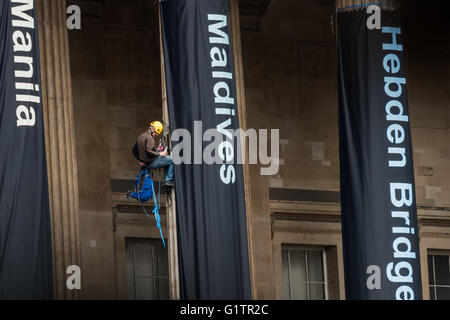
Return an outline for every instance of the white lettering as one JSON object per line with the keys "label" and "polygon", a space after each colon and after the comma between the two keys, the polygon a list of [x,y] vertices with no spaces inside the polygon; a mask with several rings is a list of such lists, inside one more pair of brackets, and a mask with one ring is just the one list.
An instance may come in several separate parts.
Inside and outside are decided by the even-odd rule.
{"label": "white lettering", "polygon": [[383,44],[383,50],[402,51],[403,51],[403,46],[398,44],[397,43],[397,35],[400,35],[401,33],[401,29],[399,28],[387,27],[383,27],[382,30],[383,33],[391,33],[392,35],[392,43],[390,44]]}
{"label": "white lettering", "polygon": [[21,18],[21,20],[13,19],[11,24],[15,27],[20,27],[34,29],[34,18],[31,16],[25,13],[25,11],[33,10],[33,0],[11,0],[11,3],[20,3],[23,5],[12,6],[11,9],[12,15],[18,18]]}
{"label": "white lettering", "polygon": [[25,106],[23,105],[19,105],[16,110],[17,122],[17,127],[24,126],[34,126],[35,124],[35,111],[33,107],[30,107],[29,109]]}
{"label": "white lettering", "polygon": [[[393,262],[390,262],[387,266],[387,271],[386,269],[388,279],[392,282],[396,282],[412,283],[413,281],[412,276],[413,272],[412,267],[408,262],[403,261],[396,264],[395,267]],[[407,275],[402,275],[400,271],[405,270],[408,272]],[[392,272],[394,268],[394,274]]]}
{"label": "white lettering", "polygon": [[208,20],[211,21],[219,21],[219,22],[208,26],[208,31],[215,34],[219,36],[220,37],[210,37],[209,40],[210,43],[219,44],[224,44],[229,45],[229,39],[228,34],[221,30],[219,29],[227,26],[227,16],[223,15],[208,14]]}
{"label": "white lettering", "polygon": [[[398,183],[391,183],[390,186],[391,201],[393,205],[399,208],[400,208],[404,206],[411,206],[413,202],[412,184]],[[397,198],[397,191],[400,191],[400,199]],[[408,194],[410,196],[407,196],[407,192]]]}

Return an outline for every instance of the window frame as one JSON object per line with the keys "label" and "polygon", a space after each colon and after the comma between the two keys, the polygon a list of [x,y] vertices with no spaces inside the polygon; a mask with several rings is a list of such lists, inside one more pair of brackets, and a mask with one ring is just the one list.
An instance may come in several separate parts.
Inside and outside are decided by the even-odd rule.
{"label": "window frame", "polygon": [[[127,241],[132,247],[132,251],[133,261],[132,259],[133,267],[132,274],[133,280],[134,296],[132,299],[129,295],[128,298],[130,300],[142,300],[137,298],[136,291],[136,248],[135,244],[139,242],[145,243],[151,245],[151,260],[153,273],[150,277],[152,281],[152,289],[154,293],[158,292],[158,299],[151,299],[154,300],[162,300],[159,290],[155,289],[159,288],[156,282],[160,279],[168,279],[168,286],[169,298],[170,296],[170,290],[169,263],[167,262],[168,269],[167,272],[167,276],[155,275],[154,270],[157,270],[157,262],[155,258],[157,256],[156,249],[156,245],[160,239],[152,238],[143,238],[125,237],[125,251],[127,248]],[[127,287],[128,285],[128,275],[127,277]]]}
{"label": "window frame", "polygon": [[431,267],[428,263],[428,269],[432,268],[432,272],[433,280],[432,285],[429,276],[428,279],[428,286],[430,294],[430,301],[431,299],[431,293],[433,292],[434,299],[432,300],[439,300],[437,294],[437,288],[450,288],[450,285],[441,285],[437,284],[436,277],[435,260],[435,256],[447,256],[449,261],[449,270],[450,268],[450,251],[438,250],[431,250],[427,252],[427,264],[428,262],[428,258],[431,257],[432,263]]}
{"label": "window frame", "polygon": [[[283,250],[287,250],[288,266],[288,278],[289,300],[292,300],[291,287],[291,283],[298,283],[298,281],[291,281],[291,272],[290,251],[302,251],[305,255],[305,272],[306,282],[304,282],[306,286],[307,298],[308,299],[304,301],[311,301],[310,294],[309,284],[322,284],[324,287],[324,300],[329,300],[328,285],[328,276],[326,250],[327,249],[323,247],[305,246],[297,245],[283,244],[281,247],[281,253]],[[323,282],[309,281],[308,251],[315,251],[321,252],[322,262],[322,270]]]}

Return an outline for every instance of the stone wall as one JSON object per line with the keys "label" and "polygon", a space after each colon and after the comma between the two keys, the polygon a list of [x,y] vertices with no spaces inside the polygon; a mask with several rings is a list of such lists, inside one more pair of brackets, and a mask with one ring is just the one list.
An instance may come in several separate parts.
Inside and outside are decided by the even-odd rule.
{"label": "stone wall", "polygon": [[417,200],[418,206],[445,207],[450,207],[450,76],[450,42],[442,40],[448,38],[449,28],[439,28],[433,27],[437,21],[446,21],[443,13],[433,11],[429,8],[423,8],[416,4],[410,3],[407,8],[405,22],[408,26],[406,37],[406,47],[408,87],[414,154]]}
{"label": "stone wall", "polygon": [[[83,285],[82,298],[116,298],[114,251],[112,181],[133,180],[138,169],[131,155],[131,149],[138,135],[145,131],[150,121],[161,118],[161,83],[157,8],[152,1],[133,0],[133,6],[127,1],[108,0],[104,2],[74,1],[70,2],[79,5],[82,12],[82,29],[70,31],[71,64],[73,79],[73,91],[80,197],[80,230]],[[125,195],[121,193],[120,198],[125,199]]]}
{"label": "stone wall", "polygon": [[[330,17],[334,10],[334,6],[321,6],[316,1],[274,0],[268,10],[261,18],[241,16],[241,28],[248,128],[279,128],[281,141],[280,156],[283,160],[278,174],[271,177],[260,176],[258,166],[251,166],[251,191],[254,217],[252,221],[254,253],[253,261],[256,284],[255,297],[259,299],[282,298],[280,283],[281,259],[280,249],[283,244],[320,245],[326,249],[332,247],[337,249],[338,258],[334,267],[341,282],[333,288],[334,298],[344,298],[339,209],[339,201],[320,201],[321,191],[339,192],[340,187],[339,164],[337,54],[336,40],[330,25]],[[450,53],[448,41],[443,41],[450,30],[435,28],[432,20],[445,19],[444,13],[428,12],[417,4],[409,3],[404,9],[404,42],[406,57],[417,197],[420,219],[450,219],[450,162],[449,155],[450,133],[450,88],[449,83]],[[421,237],[424,296],[427,297],[426,253],[429,248],[448,249],[443,243],[450,242],[449,227],[439,230],[439,239],[431,238],[430,227],[423,227]],[[300,213],[315,213],[317,218],[305,217],[295,218],[286,227],[274,217],[274,212]],[[290,202],[270,196],[287,190],[297,189],[301,191],[289,194],[305,195],[307,190],[314,190],[318,196],[307,198],[291,196]],[[323,216],[331,214],[337,217],[333,229]],[[282,191],[268,192],[276,188]]]}

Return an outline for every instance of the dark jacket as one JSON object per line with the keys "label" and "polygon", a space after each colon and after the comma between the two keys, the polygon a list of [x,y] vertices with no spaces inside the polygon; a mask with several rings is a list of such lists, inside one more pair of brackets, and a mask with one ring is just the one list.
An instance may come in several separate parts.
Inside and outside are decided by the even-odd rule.
{"label": "dark jacket", "polygon": [[155,141],[152,136],[150,132],[146,131],[139,136],[136,143],[133,148],[132,152],[135,158],[139,161],[146,163],[151,163],[159,156],[159,152],[155,149]]}

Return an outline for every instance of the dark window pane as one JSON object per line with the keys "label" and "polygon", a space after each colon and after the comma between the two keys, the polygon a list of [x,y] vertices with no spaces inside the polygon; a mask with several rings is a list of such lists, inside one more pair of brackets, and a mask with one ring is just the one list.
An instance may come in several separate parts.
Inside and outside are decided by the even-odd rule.
{"label": "dark window pane", "polygon": [[434,256],[435,268],[435,272],[436,278],[435,280],[437,285],[450,285],[450,270],[449,265],[450,263],[449,256],[443,255],[436,255]]}
{"label": "dark window pane", "polygon": [[126,241],[126,262],[127,276],[134,277],[134,253],[133,242],[129,241]]}
{"label": "dark window pane", "polygon": [[433,265],[433,257],[432,255],[428,255],[428,267],[429,283],[430,285],[434,285]]}
{"label": "dark window pane", "polygon": [[325,300],[325,298],[324,285],[320,284],[309,284],[310,301],[311,300]]}
{"label": "dark window pane", "polygon": [[282,266],[283,272],[283,286],[284,298],[285,300],[289,300],[290,298],[289,279],[289,272],[288,251],[286,250],[282,250]]}
{"label": "dark window pane", "polygon": [[163,278],[165,279],[156,279],[156,281],[155,281],[157,286],[156,290],[158,294],[158,296],[157,298],[161,300],[168,300],[170,299],[169,288],[169,279],[167,278]]}
{"label": "dark window pane", "polygon": [[437,287],[436,290],[437,300],[450,300],[450,288],[446,287]]}
{"label": "dark window pane", "polygon": [[126,241],[126,264],[127,282],[128,298],[131,299],[135,299],[135,295],[134,276],[134,246],[133,242],[129,241]]}
{"label": "dark window pane", "polygon": [[435,291],[434,287],[431,287],[430,285],[430,300],[435,300]]}
{"label": "dark window pane", "polygon": [[128,299],[132,300],[136,299],[135,293],[134,280],[134,276],[127,276],[127,283],[128,295]]}
{"label": "dark window pane", "polygon": [[169,271],[168,262],[168,255],[167,250],[163,247],[162,243],[158,245],[155,245],[155,250],[157,262],[156,263],[157,269],[155,274],[158,276],[168,276],[168,269]]}
{"label": "dark window pane", "polygon": [[290,250],[290,281],[293,282],[306,282],[306,273],[305,262],[306,264],[305,257],[305,251],[295,250]]}
{"label": "dark window pane", "polygon": [[323,276],[323,271],[322,252],[320,251],[309,251],[307,252],[308,256],[307,255],[308,263],[308,282],[322,282],[324,281]]}
{"label": "dark window pane", "polygon": [[308,299],[307,295],[307,291],[306,284],[302,283],[291,283],[291,300],[306,300]]}
{"label": "dark window pane", "polygon": [[153,265],[153,252],[151,244],[140,241],[134,243],[134,264],[135,275],[140,277],[145,276],[149,277],[154,274]]}
{"label": "dark window pane", "polygon": [[155,299],[155,296],[153,284],[153,279],[150,277],[136,277],[136,291],[135,289],[136,294],[135,299],[138,300],[151,300]]}

